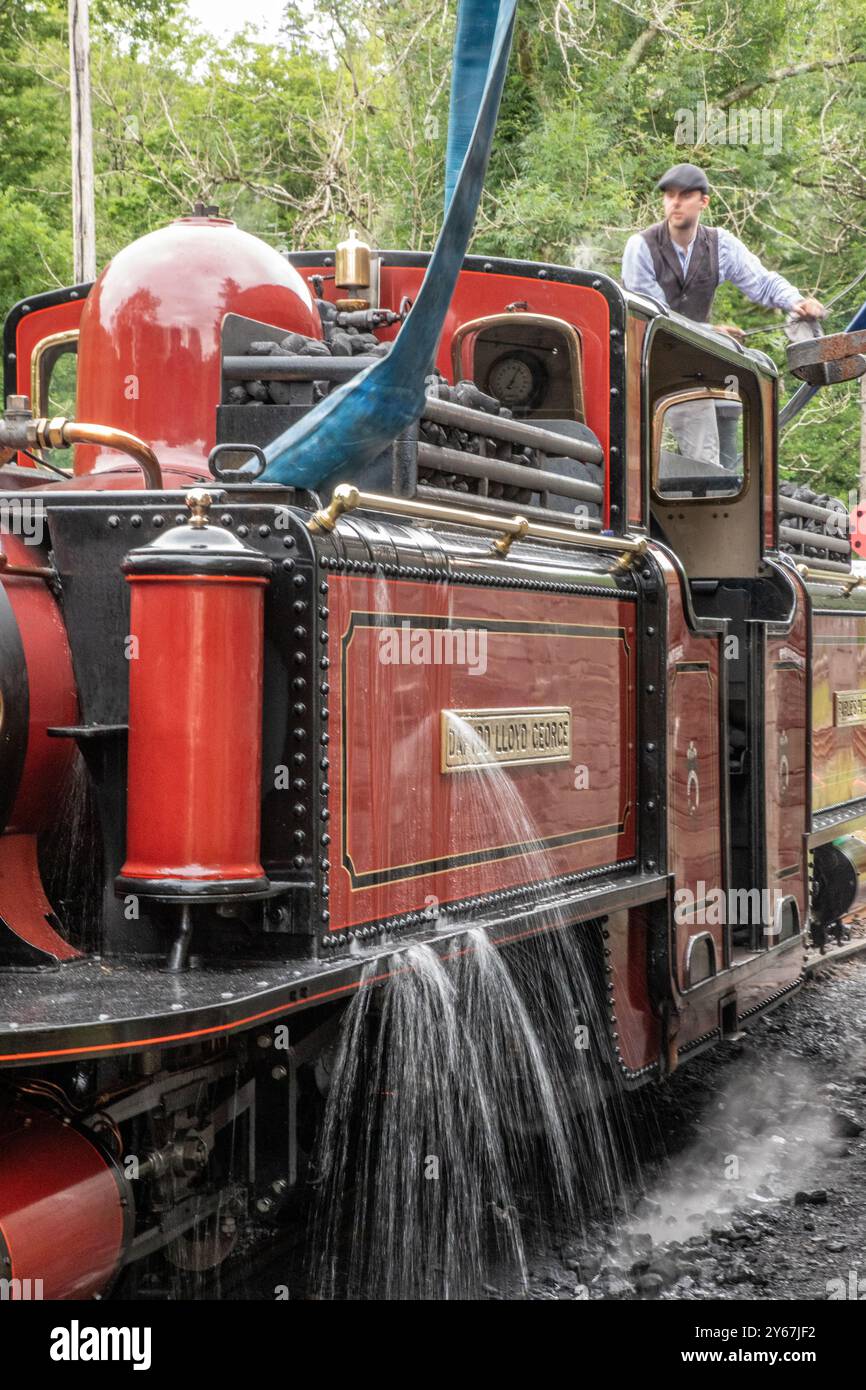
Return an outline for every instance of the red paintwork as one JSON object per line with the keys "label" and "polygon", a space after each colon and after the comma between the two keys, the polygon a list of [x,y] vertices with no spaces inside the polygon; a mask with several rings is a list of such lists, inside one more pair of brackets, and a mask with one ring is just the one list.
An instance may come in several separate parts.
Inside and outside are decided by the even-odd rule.
{"label": "red paintwork", "polygon": [[833,693],[866,689],[866,617],[852,613],[841,616],[814,615],[812,621],[812,810],[817,811],[866,796],[866,725],[835,726]]}
{"label": "red paintwork", "polygon": [[52,909],[45,895],[37,859],[37,842],[35,834],[0,834],[0,915],[6,928],[38,950],[45,952],[59,961],[79,958],[82,954],[61,937],[47,921]]}
{"label": "red paintwork", "polygon": [[[698,899],[701,879],[707,890],[727,887],[724,862],[721,787],[719,682],[723,672],[720,636],[697,636],[688,627],[679,581],[669,560],[655,552],[665,576],[668,599],[668,852],[675,890],[686,888]],[[705,920],[693,925],[681,909],[674,926],[678,1020],[674,1020],[676,1048],[704,1036],[719,1026],[719,1000],[734,989],[740,1016],[796,982],[802,967],[802,943],[796,937],[782,950],[759,954],[725,975],[724,926]],[[805,715],[798,687],[789,685],[785,672],[776,672],[768,693],[767,726],[772,748],[777,719],[789,720],[795,735],[790,738],[791,798],[767,827],[770,870],[787,867],[778,860],[792,845],[803,816],[802,786],[797,738]],[[718,976],[685,992],[685,958],[691,935],[709,933],[714,941]],[[801,610],[790,638],[778,644],[786,648],[786,658],[804,650],[805,629]],[[780,891],[799,897],[803,885],[794,875],[779,882]],[[689,791],[689,770],[697,770],[700,798],[698,807]],[[698,755],[689,767],[688,749],[693,741]],[[770,884],[753,886],[772,891],[777,878],[771,873]],[[688,665],[702,668],[688,672]]]}
{"label": "red paintwork", "polygon": [[151,880],[179,878],[192,882],[263,877],[259,859],[264,579],[214,576],[152,576],[131,574],[131,633],[137,640],[137,655],[130,662],[127,858],[122,873],[128,878]]}
{"label": "red paintwork", "polygon": [[738,1011],[741,1016],[751,1009],[759,1007],[781,991],[792,988],[802,976],[804,955],[802,939],[798,936],[792,938],[780,948],[759,955],[750,962],[737,968],[731,983],[736,986]]}
{"label": "red paintwork", "polygon": [[[129,461],[122,463],[108,461],[120,457],[115,455],[105,455],[106,462],[97,472],[72,476],[67,480],[47,484],[44,491],[84,491],[88,492],[141,490],[146,488],[145,478],[139,466]],[[203,481],[213,483],[213,478],[205,462],[197,463],[192,462],[184,465],[168,465],[161,469],[165,490],[180,490]]]}
{"label": "red paintwork", "polygon": [[[16,329],[16,392],[31,397],[31,369],[33,352],[40,341],[61,332],[72,331],[78,327],[87,298],[83,298],[31,311],[21,317]],[[25,459],[23,462],[33,466],[32,462]]]}
{"label": "red paintwork", "polygon": [[[32,311],[22,316],[16,328],[15,349],[16,357],[15,380],[15,391],[30,398],[32,394],[32,382],[31,371],[33,354],[39,342],[48,337],[62,332],[73,331],[78,328],[86,300],[82,298]],[[32,468],[36,466],[34,459],[23,453],[18,453],[15,460],[19,466]]]}
{"label": "red paintwork", "polygon": [[[77,694],[66,632],[56,601],[42,578],[8,574],[2,581],[18,626],[24,650],[29,689],[29,726],[27,750],[20,787],[6,828],[19,831],[42,830],[56,803],[57,793],[74,755],[74,745],[68,740],[48,737],[47,728],[75,724],[78,714]],[[0,547],[11,565],[33,568],[43,562],[44,553],[14,534],[0,535]]]}
{"label": "red paintwork", "polygon": [[15,1115],[13,1128],[0,1132],[0,1231],[13,1263],[9,1279],[42,1281],[42,1296],[47,1300],[88,1299],[102,1292],[117,1268],[123,1248],[124,1220],[117,1183],[107,1161],[84,1135],[54,1117],[34,1110],[26,1116]]}
{"label": "red paintwork", "polygon": [[[139,239],[119,252],[100,276],[90,293],[81,319],[76,419],[126,430],[150,443],[163,464],[202,465],[215,441],[215,409],[220,397],[220,331],[223,318],[230,311],[321,339],[321,323],[304,280],[283,256],[227,219],[187,217]],[[83,473],[118,462],[118,454],[91,446],[77,446],[75,473]]]}
{"label": "red paintwork", "polygon": [[647,990],[647,949],[648,927],[643,911],[613,913],[606,924],[608,935],[605,944],[610,953],[609,963],[614,985],[614,1005],[618,1047],[623,1063],[632,1071],[636,1071],[658,1059],[661,1041],[661,1032],[658,1018],[652,1013]]}
{"label": "red paintwork", "polygon": [[798,610],[790,634],[780,638],[769,638],[766,645],[764,682],[765,686],[765,777],[768,889],[771,895],[794,896],[797,901],[801,927],[807,922],[808,895],[805,838],[810,818],[807,780],[808,618],[806,594],[800,579],[791,576],[798,592]]}
{"label": "red paintwork", "polygon": [[[668,604],[667,671],[668,700],[667,711],[668,854],[675,890],[689,890],[697,909],[711,889],[726,888],[722,834],[720,744],[720,640],[718,636],[698,636],[689,627],[678,576],[669,561],[657,555],[664,573]],[[678,987],[686,988],[685,963],[689,940],[694,935],[710,932],[715,944],[717,970],[724,964],[723,927],[699,920],[682,908],[683,899],[676,915],[681,919],[675,929]]]}
{"label": "red paintwork", "polygon": [[[330,734],[330,927],[334,932],[359,923],[631,858],[634,848],[635,606],[621,601],[452,586],[334,576],[329,580]],[[440,771],[440,710],[507,709],[568,704],[572,709],[572,763],[554,763],[445,774]],[[472,676],[466,666],[384,664],[380,659],[382,634],[393,629],[363,624],[365,615],[393,614],[422,630],[429,618],[470,619],[487,634],[486,671]],[[543,851],[516,849],[506,857],[491,858],[490,849],[605,826],[597,836]],[[556,633],[555,624],[582,624],[606,628],[596,636]],[[480,863],[431,869],[428,863],[467,854],[479,855]],[[575,789],[576,769],[588,768],[588,787]],[[504,617],[517,631],[496,630]],[[371,875],[388,873],[389,882],[371,882]]]}
{"label": "red paintwork", "polygon": [[631,524],[641,526],[645,524],[644,505],[644,492],[642,480],[642,424],[643,402],[641,383],[641,371],[643,350],[648,320],[630,314],[627,321],[626,340],[626,452],[627,474],[627,516]]}

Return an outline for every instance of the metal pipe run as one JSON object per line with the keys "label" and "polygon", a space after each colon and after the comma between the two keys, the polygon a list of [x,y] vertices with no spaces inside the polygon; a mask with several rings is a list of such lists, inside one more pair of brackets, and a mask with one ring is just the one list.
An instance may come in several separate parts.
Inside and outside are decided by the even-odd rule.
{"label": "metal pipe run", "polygon": [[850,555],[851,548],[850,541],[839,537],[817,532],[810,532],[780,525],[779,530],[779,540],[803,548],[827,549]]}
{"label": "metal pipe run", "polygon": [[334,357],[324,354],[320,356],[298,355],[243,356],[229,355],[223,358],[222,371],[225,379],[242,381],[249,380],[324,380],[341,382],[350,378],[362,369],[382,359],[366,355]]}
{"label": "metal pipe run", "polygon": [[421,416],[436,423],[535,448],[550,456],[572,458],[586,463],[603,464],[604,458],[600,445],[572,438],[530,423],[502,417],[428,396]]}
{"label": "metal pipe run", "polygon": [[780,495],[778,501],[778,509],[780,513],[805,517],[826,522],[832,517],[844,518],[843,524],[847,524],[847,512],[832,509]]}
{"label": "metal pipe run", "polygon": [[125,453],[134,459],[142,469],[148,489],[162,490],[163,484],[161,469],[156,454],[143,440],[125,431],[101,425],[72,421],[61,416],[50,419],[43,418],[0,419],[0,446],[16,450],[31,449],[68,448],[77,443],[97,444]]}
{"label": "metal pipe run", "polygon": [[[852,577],[850,566],[841,562],[821,559],[814,561],[815,568],[805,563],[797,563],[797,570],[810,580],[818,581],[822,578],[835,581],[836,575]],[[855,584],[860,582],[859,578],[854,577]],[[826,575],[822,574],[822,570],[828,572]],[[790,558],[797,560],[798,556]]]}
{"label": "metal pipe run", "polygon": [[487,479],[536,492],[548,492],[583,501],[601,503],[604,493],[600,486],[519,464],[419,442],[418,449],[419,466],[446,473],[455,473]]}

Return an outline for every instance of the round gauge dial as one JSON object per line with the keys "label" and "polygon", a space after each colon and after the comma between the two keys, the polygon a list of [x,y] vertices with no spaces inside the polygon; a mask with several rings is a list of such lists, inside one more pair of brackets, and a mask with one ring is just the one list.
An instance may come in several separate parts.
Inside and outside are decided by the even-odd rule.
{"label": "round gauge dial", "polygon": [[528,355],[509,354],[500,358],[491,366],[488,376],[487,388],[490,394],[507,406],[529,407],[537,396],[542,383],[540,364],[536,364]]}

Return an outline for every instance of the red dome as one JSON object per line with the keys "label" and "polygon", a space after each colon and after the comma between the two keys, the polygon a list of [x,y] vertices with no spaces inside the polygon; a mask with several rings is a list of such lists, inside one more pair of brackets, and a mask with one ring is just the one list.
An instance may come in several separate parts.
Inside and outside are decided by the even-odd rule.
{"label": "red dome", "polygon": [[[220,397],[220,334],[223,317],[230,311],[321,339],[321,324],[310,291],[298,271],[277,251],[224,218],[189,216],[136,240],[116,255],[93,286],[81,316],[76,419],[126,430],[150,443],[162,463],[203,469],[215,439],[215,409]],[[122,455],[91,445],[77,446],[74,471],[78,474],[122,464]]]}

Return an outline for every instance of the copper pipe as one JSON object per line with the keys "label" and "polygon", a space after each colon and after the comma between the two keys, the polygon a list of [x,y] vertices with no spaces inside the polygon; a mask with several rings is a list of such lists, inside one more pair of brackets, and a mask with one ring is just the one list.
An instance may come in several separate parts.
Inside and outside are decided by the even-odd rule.
{"label": "copper pipe", "polygon": [[6,553],[0,552],[0,579],[8,575],[21,576],[52,580],[57,578],[56,571],[48,567],[11,565],[8,561]]}
{"label": "copper pipe", "polygon": [[77,443],[87,443],[98,444],[130,455],[141,466],[148,489],[163,490],[163,482],[160,464],[154,452],[144,441],[125,431],[106,426],[78,422],[59,417],[51,419],[36,419],[29,423],[28,430],[33,432],[33,442],[42,448],[53,448],[68,447]]}

